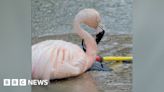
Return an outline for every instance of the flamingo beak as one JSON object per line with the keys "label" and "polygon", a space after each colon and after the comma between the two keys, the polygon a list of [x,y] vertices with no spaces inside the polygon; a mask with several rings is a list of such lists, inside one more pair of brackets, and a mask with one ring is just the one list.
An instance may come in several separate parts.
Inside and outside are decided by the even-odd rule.
{"label": "flamingo beak", "polygon": [[103,37],[105,33],[105,31],[102,26],[98,26],[97,31],[98,29],[98,33],[96,35],[96,41],[98,45],[99,43]]}
{"label": "flamingo beak", "polygon": [[[105,30],[100,26],[98,26],[97,31],[98,29],[98,33],[96,35],[96,39],[95,39],[97,44],[99,44],[99,43],[103,37],[105,33]],[[84,39],[82,39],[82,47],[84,51],[85,53],[86,51],[86,47],[84,43]]]}

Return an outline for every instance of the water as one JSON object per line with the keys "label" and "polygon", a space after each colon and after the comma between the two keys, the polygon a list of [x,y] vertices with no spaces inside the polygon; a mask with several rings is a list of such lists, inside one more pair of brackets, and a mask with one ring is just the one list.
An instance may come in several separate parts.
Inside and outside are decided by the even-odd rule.
{"label": "water", "polygon": [[32,0],[32,37],[39,36],[49,35],[60,34],[69,33],[73,31],[72,28],[72,24],[74,17],[81,9],[88,8],[94,8],[101,14],[102,20],[102,24],[105,26],[106,32],[120,32],[127,33],[131,32],[132,24],[132,4],[133,0]]}
{"label": "water", "polygon": [[98,89],[96,88],[95,81],[89,73],[84,73],[86,74],[82,74],[81,76],[74,78],[67,79],[58,81],[54,81],[50,83],[52,84],[47,87],[41,87],[37,86],[33,87],[33,92],[48,92],[46,91],[51,92],[98,92]]}

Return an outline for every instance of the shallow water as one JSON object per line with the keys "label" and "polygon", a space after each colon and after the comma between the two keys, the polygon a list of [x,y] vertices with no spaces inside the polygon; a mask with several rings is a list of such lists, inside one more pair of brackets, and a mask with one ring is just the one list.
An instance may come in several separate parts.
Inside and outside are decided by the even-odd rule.
{"label": "shallow water", "polygon": [[[56,80],[51,82],[47,87],[35,86],[32,87],[32,91],[35,92],[111,92],[131,92],[131,83],[129,80],[128,82],[126,78],[121,79],[121,78],[119,79],[120,76],[107,72],[89,71],[91,72],[87,72],[77,77],[70,78],[61,80]],[[120,81],[124,79],[126,80],[122,81]]]}
{"label": "shallow water", "polygon": [[[33,86],[32,89],[33,92],[131,92],[132,86],[132,63],[127,64],[117,63],[113,64],[109,63],[104,63],[108,66],[114,70],[112,71],[88,71],[85,73],[76,77],[59,80],[57,80],[51,81],[51,82],[47,87],[37,86]],[[104,56],[111,55],[120,56],[118,55],[127,56],[132,55],[132,35],[130,34],[105,34],[104,38],[102,40],[99,45],[99,51],[98,55]],[[59,39],[72,42],[73,43],[81,45],[81,40],[77,35],[73,34],[65,34],[63,35],[59,35],[40,37],[38,38],[36,37],[32,39],[32,44],[34,44],[38,42],[50,39]]]}
{"label": "shallow water", "polygon": [[125,33],[126,32],[128,33],[132,31],[132,10],[133,0],[32,0],[31,5],[32,3],[32,37],[38,36],[58,34],[68,33],[73,32],[72,25],[74,17],[79,11],[85,8],[93,8],[97,10],[100,14],[102,19],[102,24],[105,26],[106,32],[121,32]]}
{"label": "shallow water", "polygon": [[36,86],[38,87],[33,87],[33,92],[48,92],[46,91],[51,92],[51,91],[56,92],[99,92],[97,88],[96,87],[95,81],[92,76],[88,73],[85,73],[77,77],[67,79],[50,82],[52,83],[47,87],[42,87]]}

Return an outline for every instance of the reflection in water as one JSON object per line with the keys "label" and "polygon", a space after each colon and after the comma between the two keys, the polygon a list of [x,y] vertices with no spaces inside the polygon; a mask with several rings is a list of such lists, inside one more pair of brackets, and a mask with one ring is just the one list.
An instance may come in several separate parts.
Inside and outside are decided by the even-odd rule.
{"label": "reflection in water", "polygon": [[96,86],[96,84],[92,76],[88,73],[85,73],[77,77],[67,79],[61,80],[55,80],[50,83],[47,87],[37,86],[33,86],[32,88],[32,92],[99,92]]}

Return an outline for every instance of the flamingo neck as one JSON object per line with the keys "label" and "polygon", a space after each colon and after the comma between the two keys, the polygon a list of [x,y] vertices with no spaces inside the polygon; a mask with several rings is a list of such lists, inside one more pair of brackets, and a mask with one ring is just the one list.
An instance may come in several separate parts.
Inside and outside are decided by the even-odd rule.
{"label": "flamingo neck", "polygon": [[92,65],[94,61],[97,53],[97,45],[95,39],[86,31],[80,27],[80,22],[76,21],[74,23],[74,29],[80,37],[80,38],[84,39],[84,40],[86,47],[86,54],[89,58],[90,62],[93,62],[91,63]]}

